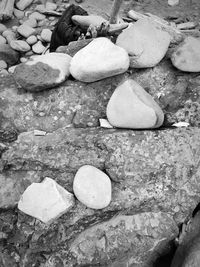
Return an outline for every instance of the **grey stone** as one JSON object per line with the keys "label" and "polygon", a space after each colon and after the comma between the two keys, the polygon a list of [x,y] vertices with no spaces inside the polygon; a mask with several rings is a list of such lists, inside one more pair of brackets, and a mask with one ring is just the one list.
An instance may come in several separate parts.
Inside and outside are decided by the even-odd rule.
{"label": "grey stone", "polygon": [[19,59],[20,56],[18,52],[14,50],[7,44],[1,44],[0,47],[0,60],[3,60],[10,66],[14,65]]}

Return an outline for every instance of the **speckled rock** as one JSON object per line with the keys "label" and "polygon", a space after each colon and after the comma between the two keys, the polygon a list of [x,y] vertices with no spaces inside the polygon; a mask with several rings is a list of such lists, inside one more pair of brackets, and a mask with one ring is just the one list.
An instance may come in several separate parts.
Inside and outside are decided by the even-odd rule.
{"label": "speckled rock", "polygon": [[170,42],[170,35],[166,32],[159,29],[154,25],[147,19],[140,19],[122,32],[118,37],[116,43],[119,46],[124,48],[128,53],[130,57],[130,67],[135,68],[140,68],[153,67],[159,63],[165,55],[168,49]]}
{"label": "speckled rock", "polygon": [[88,207],[94,209],[102,209],[108,206],[111,200],[111,182],[108,176],[100,170],[94,167],[89,165],[85,165],[80,168],[77,172],[74,178],[73,185],[73,191],[78,200]]}
{"label": "speckled rock", "polygon": [[179,46],[173,53],[171,56],[171,60],[173,65],[177,68],[183,71],[192,72],[200,72],[200,57],[199,53],[200,49],[200,38],[188,37],[187,37]]}
{"label": "speckled rock", "polygon": [[23,193],[18,203],[18,209],[25,213],[38,219],[45,223],[50,223],[54,220],[58,218],[69,210],[74,204],[74,196],[54,181],[53,179],[47,177],[40,183],[32,183]]}
{"label": "speckled rock", "polygon": [[158,105],[148,93],[137,83],[133,80],[125,80],[125,81],[117,87],[110,99],[107,106],[107,117],[111,125],[121,128],[144,129],[160,127],[163,123],[164,119],[164,115],[162,111]]}
{"label": "speckled rock", "polygon": [[32,35],[35,34],[35,29],[24,23],[25,24],[23,24],[17,28],[18,33],[24,37],[27,38]]}
{"label": "speckled rock", "polygon": [[22,52],[26,52],[30,50],[31,48],[27,42],[22,40],[14,40],[10,42],[10,44],[11,48],[17,51]]}
{"label": "speckled rock", "polygon": [[129,60],[127,52],[122,48],[115,46],[109,39],[102,37],[94,40],[85,47],[77,52],[75,56],[72,59],[70,66],[70,72],[75,79],[85,82],[93,82],[99,80],[122,73],[123,73],[128,69],[129,65]]}
{"label": "speckled rock", "polygon": [[61,83],[69,76],[69,66],[71,59],[71,57],[65,54],[57,53],[50,53],[45,55],[32,57],[30,60],[24,63],[20,64],[15,68],[14,75],[15,80],[26,90],[29,91],[34,92],[52,88]]}
{"label": "speckled rock", "polygon": [[6,44],[1,44],[0,47],[0,60],[4,60],[8,65],[14,65],[19,59],[19,53],[11,48],[10,45]]}

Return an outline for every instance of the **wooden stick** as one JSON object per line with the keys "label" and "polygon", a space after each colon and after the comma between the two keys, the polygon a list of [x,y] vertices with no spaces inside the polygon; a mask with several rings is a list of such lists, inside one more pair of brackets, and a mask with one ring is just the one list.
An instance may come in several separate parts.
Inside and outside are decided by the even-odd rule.
{"label": "wooden stick", "polygon": [[123,2],[123,0],[114,0],[113,6],[111,12],[109,23],[111,24],[115,24],[117,23],[117,19],[120,8]]}

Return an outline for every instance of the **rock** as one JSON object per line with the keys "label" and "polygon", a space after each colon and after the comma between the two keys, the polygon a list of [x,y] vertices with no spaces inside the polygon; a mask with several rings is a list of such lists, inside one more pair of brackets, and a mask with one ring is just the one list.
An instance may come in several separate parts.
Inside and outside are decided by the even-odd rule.
{"label": "rock", "polygon": [[0,60],[0,70],[5,69],[9,66],[7,64],[4,60]]}
{"label": "rock", "polygon": [[70,67],[70,72],[75,79],[85,82],[93,82],[99,80],[122,73],[126,72],[129,66],[129,60],[127,52],[122,48],[115,46],[109,39],[102,37],[94,40],[85,47],[76,53],[71,62]]}
{"label": "rock", "polygon": [[25,10],[31,3],[32,5],[33,0],[20,0],[16,3],[16,7],[21,10]]}
{"label": "rock", "polygon": [[24,12],[18,9],[14,8],[13,12],[15,17],[18,19],[23,19],[24,17]]}
{"label": "rock", "polygon": [[42,54],[44,52],[45,48],[45,45],[44,47],[41,41],[39,41],[33,45],[32,48],[33,52],[37,54]]}
{"label": "rock", "polygon": [[200,49],[200,38],[196,38],[192,37],[188,36],[190,37],[186,37],[184,41],[178,46],[172,54],[171,56],[171,60],[173,65],[180,70],[190,72],[200,72],[200,57],[199,53]]}
{"label": "rock", "polygon": [[34,35],[29,36],[26,40],[26,42],[30,45],[32,45],[36,43],[37,41],[37,37]]}
{"label": "rock", "polygon": [[46,10],[51,11],[55,11],[57,8],[57,4],[47,1],[46,4]]}
{"label": "rock", "polygon": [[11,48],[10,45],[6,44],[1,44],[0,47],[0,60],[4,60],[9,66],[14,65],[19,59],[19,53]]}
{"label": "rock", "polygon": [[46,177],[42,183],[33,183],[26,189],[21,198],[18,204],[18,209],[25,213],[38,219],[45,223],[50,223],[54,220],[58,218],[69,210],[74,204],[74,199],[73,195],[66,190],[54,181],[53,179]]}
{"label": "rock", "polygon": [[2,36],[0,34],[0,45],[5,44],[6,44],[7,40]]}
{"label": "rock", "polygon": [[155,128],[160,127],[163,123],[164,119],[164,115],[162,111],[158,105],[148,93],[137,83],[133,80],[127,80],[120,84],[116,89],[110,99],[107,106],[107,117],[111,125],[121,128],[133,128],[131,129]]}
{"label": "rock", "polygon": [[21,57],[20,60],[21,63],[23,63],[27,62],[28,59],[24,57]]}
{"label": "rock", "polygon": [[8,43],[9,45],[12,40],[16,40],[16,33],[13,31],[9,29],[9,30],[4,31],[2,34],[3,37],[5,37]]}
{"label": "rock", "polygon": [[147,19],[139,19],[139,20],[123,31],[118,37],[116,43],[119,46],[124,48],[128,53],[130,57],[130,67],[135,68],[142,68],[153,67],[159,63],[165,55],[168,49],[170,42],[170,35],[166,32],[159,29]]}
{"label": "rock", "polygon": [[32,18],[33,19],[29,19],[25,21],[22,25],[25,25],[23,24],[30,26],[32,28],[38,27],[37,26],[37,21],[36,20]]}
{"label": "rock", "polygon": [[8,70],[9,73],[13,74],[15,69],[17,66],[18,65],[13,65],[15,66],[10,67]]}
{"label": "rock", "polygon": [[5,30],[6,32],[7,28],[4,24],[0,23],[0,34],[2,34]]}
{"label": "rock", "polygon": [[112,189],[111,188],[111,182],[108,176],[100,170],[94,167],[89,165],[85,165],[80,168],[76,174],[74,178],[73,185],[73,189],[74,193],[78,200],[88,207],[94,209],[102,209],[108,206],[111,200]]}
{"label": "rock", "polygon": [[14,40],[10,42],[10,44],[11,48],[17,51],[22,52],[26,52],[30,50],[31,48],[27,42],[22,40]]}
{"label": "rock", "polygon": [[36,11],[32,13],[29,17],[29,19],[35,19],[36,21],[40,21],[45,19],[46,17],[46,16]]}
{"label": "rock", "polygon": [[0,69],[0,75],[5,76],[9,75],[9,72],[5,69]]}
{"label": "rock", "polygon": [[91,25],[96,26],[96,27],[101,25],[102,23],[107,22],[108,22],[107,20],[100,16],[94,15],[83,16],[79,15],[73,15],[75,16],[71,16],[73,17],[71,18],[74,23],[81,26],[82,28],[86,28],[86,29]]}
{"label": "rock", "polygon": [[25,89],[32,92],[44,90],[50,88],[52,88],[61,83],[69,76],[69,66],[71,59],[71,57],[65,54],[57,53],[49,53],[49,54],[38,56],[33,57],[25,63],[19,64],[16,68],[14,72],[14,77],[17,82]]}
{"label": "rock", "polygon": [[49,29],[43,29],[41,33],[41,37],[43,41],[48,42],[52,41],[51,40],[52,31]]}
{"label": "rock", "polygon": [[20,25],[17,30],[19,34],[26,38],[28,38],[30,36],[35,34],[36,33],[35,29],[34,29],[28,25],[24,23],[25,24]]}

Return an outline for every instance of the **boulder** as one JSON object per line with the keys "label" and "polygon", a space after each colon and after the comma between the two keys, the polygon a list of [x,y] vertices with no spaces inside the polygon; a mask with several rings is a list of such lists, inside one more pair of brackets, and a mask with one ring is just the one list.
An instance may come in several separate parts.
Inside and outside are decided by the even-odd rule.
{"label": "boulder", "polygon": [[110,99],[107,106],[107,117],[111,125],[121,128],[133,128],[131,129],[155,128],[160,127],[163,123],[164,119],[164,115],[161,109],[158,105],[148,93],[137,83],[133,80],[125,80],[122,84],[117,87]]}
{"label": "boulder", "polygon": [[7,64],[11,66],[12,65],[13,65],[18,61],[20,56],[19,53],[11,48],[10,45],[6,44],[1,44],[0,47],[0,60],[4,60]]}
{"label": "boulder", "polygon": [[52,88],[61,83],[69,76],[69,66],[71,59],[71,57],[65,54],[57,53],[50,53],[48,54],[39,56],[35,56],[26,62],[20,64],[15,68],[14,72],[14,76],[15,80],[19,83],[21,87],[28,91],[34,92]]}
{"label": "boulder", "polygon": [[166,32],[159,29],[147,19],[139,19],[139,20],[123,31],[118,37],[116,43],[119,46],[124,48],[128,53],[130,57],[130,67],[135,68],[142,68],[153,67],[159,63],[165,55],[168,49],[170,42],[170,35]]}
{"label": "boulder", "polygon": [[188,72],[200,72],[200,53],[199,55],[200,47],[200,38],[196,38],[189,36],[190,37],[186,37],[184,41],[178,46],[172,54],[171,56],[171,60],[173,65],[180,70]]}
{"label": "boulder", "polygon": [[85,165],[80,168],[77,172],[74,179],[73,184],[73,189],[74,193],[78,200],[88,207],[94,209],[102,209],[108,206],[111,200],[111,182],[108,176],[100,170],[94,167],[89,165]]}
{"label": "boulder", "polygon": [[85,47],[77,52],[72,59],[70,66],[70,72],[75,79],[85,82],[93,82],[99,80],[122,73],[126,72],[129,66],[129,60],[127,52],[122,48],[115,45],[107,38],[102,37],[94,40]]}
{"label": "boulder", "polygon": [[25,213],[38,219],[45,223],[50,223],[68,211],[74,204],[74,199],[73,195],[66,190],[54,181],[53,179],[47,177],[40,183],[33,183],[25,190],[20,199],[18,205],[18,209]]}

